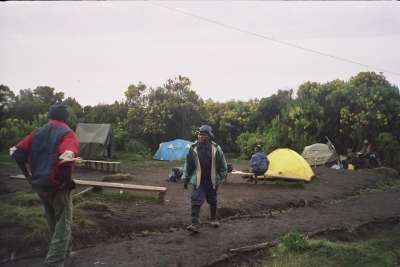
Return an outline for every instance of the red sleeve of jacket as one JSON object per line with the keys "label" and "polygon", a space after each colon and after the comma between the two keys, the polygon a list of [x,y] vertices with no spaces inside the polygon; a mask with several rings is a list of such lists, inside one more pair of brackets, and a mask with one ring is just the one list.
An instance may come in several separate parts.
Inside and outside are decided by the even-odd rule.
{"label": "red sleeve of jacket", "polygon": [[33,136],[34,136],[36,130],[34,130],[26,137],[22,140],[16,145],[14,146],[18,149],[24,150],[26,153],[30,154],[31,152]]}
{"label": "red sleeve of jacket", "polygon": [[[76,135],[73,131],[70,131],[63,136],[58,147],[58,157],[68,150],[72,151],[75,155],[75,157],[78,157],[80,150],[79,145],[79,141]],[[59,165],[66,166],[71,166],[75,165],[76,161],[71,161],[67,162],[64,162]]]}

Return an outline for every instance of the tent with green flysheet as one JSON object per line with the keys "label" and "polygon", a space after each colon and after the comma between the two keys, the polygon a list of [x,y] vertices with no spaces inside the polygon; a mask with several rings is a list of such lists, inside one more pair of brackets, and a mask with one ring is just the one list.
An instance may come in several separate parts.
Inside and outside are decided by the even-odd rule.
{"label": "tent with green flysheet", "polygon": [[305,147],[302,153],[302,157],[306,160],[309,165],[313,166],[324,165],[327,163],[337,163],[338,159],[335,148],[329,141],[327,144],[321,143],[316,143],[309,146],[305,146]]}
{"label": "tent with green flysheet", "polygon": [[79,156],[85,160],[102,160],[112,158],[115,154],[115,142],[114,135],[112,129],[111,124],[98,124],[82,123],[78,123],[76,134],[79,140],[80,148],[80,152]]}

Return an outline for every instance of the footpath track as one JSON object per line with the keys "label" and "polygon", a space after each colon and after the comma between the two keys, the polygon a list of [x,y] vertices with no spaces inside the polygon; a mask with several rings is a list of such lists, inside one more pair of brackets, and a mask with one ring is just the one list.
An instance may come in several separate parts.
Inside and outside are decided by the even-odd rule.
{"label": "footpath track", "polygon": [[[399,202],[400,198],[400,189],[393,189],[385,191],[359,195],[359,197],[331,204],[307,206],[263,218],[246,219],[222,222],[220,228],[203,227],[198,235],[182,230],[155,236],[136,237],[131,240],[117,243],[105,244],[78,250],[78,257],[72,266],[78,267],[97,266],[114,266],[118,267],[133,266],[164,266],[201,267],[213,262],[222,257],[226,256],[228,249],[254,245],[267,242],[272,242],[291,232],[297,231],[302,234],[308,234],[326,229],[348,229],[364,223],[378,221],[400,216]],[[43,256],[29,259],[23,259],[5,262],[1,266],[18,267],[37,267],[42,266]]]}

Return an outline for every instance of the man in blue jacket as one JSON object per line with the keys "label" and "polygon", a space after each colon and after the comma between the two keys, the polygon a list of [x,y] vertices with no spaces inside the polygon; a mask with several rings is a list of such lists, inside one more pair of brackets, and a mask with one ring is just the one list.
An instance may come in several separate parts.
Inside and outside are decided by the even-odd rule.
{"label": "man in blue jacket", "polygon": [[[64,267],[71,263],[76,257],[76,253],[72,251],[72,239],[71,235],[72,219],[72,205],[71,190],[76,187],[72,177],[76,158],[79,153],[79,142],[75,133],[69,128],[70,118],[70,113],[62,101],[50,106],[50,120],[48,124],[31,132],[29,135],[10,150],[10,154],[16,161],[23,174],[41,199],[44,207],[51,235],[51,241],[48,253],[44,262],[44,266],[59,267]],[[28,162],[31,173],[28,171],[27,164]]]}
{"label": "man in blue jacket", "polygon": [[201,226],[199,220],[200,210],[205,201],[210,205],[210,225],[213,227],[219,227],[219,223],[217,219],[217,205],[218,195],[217,193],[220,182],[226,177],[228,168],[223,151],[219,145],[211,141],[214,137],[211,127],[204,125],[197,130],[198,136],[198,140],[190,148],[186,158],[182,179],[184,189],[188,189],[188,183],[191,182],[191,218],[192,224],[186,230],[198,233]]}
{"label": "man in blue jacket", "polygon": [[[251,171],[253,172],[254,181],[256,185],[257,183],[257,176],[263,176],[268,169],[269,167],[269,163],[270,163],[267,157],[263,151],[262,153],[262,148],[259,144],[254,147],[254,153],[251,158],[250,163]],[[246,180],[252,183],[253,179],[253,178],[250,178]]]}

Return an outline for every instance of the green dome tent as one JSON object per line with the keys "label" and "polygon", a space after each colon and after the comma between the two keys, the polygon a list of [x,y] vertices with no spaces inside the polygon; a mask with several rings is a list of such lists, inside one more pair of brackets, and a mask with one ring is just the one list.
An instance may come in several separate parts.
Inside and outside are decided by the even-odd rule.
{"label": "green dome tent", "polygon": [[337,163],[337,159],[338,159],[335,149],[330,143],[326,144],[322,143],[316,143],[305,147],[302,153],[302,157],[306,160],[309,165],[313,166],[324,165],[324,164],[333,162]]}
{"label": "green dome tent", "polygon": [[158,150],[152,159],[168,161],[181,159],[186,157],[190,147],[190,146],[194,143],[189,141],[180,139],[177,139],[173,141],[165,142],[161,143]]}
{"label": "green dome tent", "polygon": [[112,129],[111,124],[98,124],[82,123],[78,123],[76,134],[79,140],[80,148],[80,152],[79,157],[85,160],[102,160],[112,158],[115,154],[115,144],[114,135]]}

